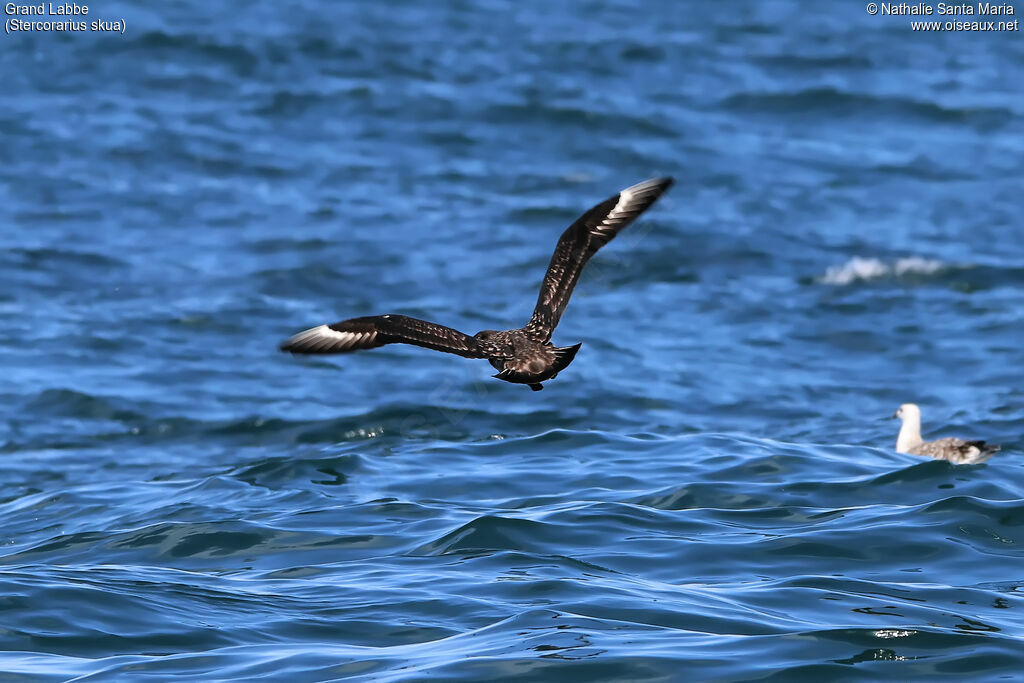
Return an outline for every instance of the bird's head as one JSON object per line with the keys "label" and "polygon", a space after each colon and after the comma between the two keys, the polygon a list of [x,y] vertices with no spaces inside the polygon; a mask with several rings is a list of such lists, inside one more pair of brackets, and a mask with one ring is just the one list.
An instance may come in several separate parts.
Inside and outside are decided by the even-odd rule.
{"label": "bird's head", "polygon": [[915,404],[911,403],[907,403],[900,406],[892,416],[893,419],[899,418],[901,421],[914,418],[920,419],[920,408]]}
{"label": "bird's head", "polygon": [[494,330],[484,330],[475,334],[474,338],[481,341],[487,341],[493,338],[499,332]]}

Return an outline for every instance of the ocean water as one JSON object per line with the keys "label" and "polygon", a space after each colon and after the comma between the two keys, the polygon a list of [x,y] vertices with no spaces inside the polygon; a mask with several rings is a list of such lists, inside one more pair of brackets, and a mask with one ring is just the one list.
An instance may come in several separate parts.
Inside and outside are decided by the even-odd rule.
{"label": "ocean water", "polygon": [[[1024,179],[1024,50],[1019,33],[912,33],[908,17],[868,16],[862,3],[601,1],[136,3],[89,3],[89,19],[124,20],[125,33],[16,33],[0,36],[0,359],[0,680],[486,680],[635,681],[1007,680],[1024,678],[1024,233],[1021,186]],[[493,380],[488,364],[398,345],[344,357],[296,358],[277,352],[278,341],[308,326],[360,315],[403,312],[472,332],[523,325],[558,235],[583,210],[624,186],[661,173],[678,180],[668,195],[591,261],[553,341],[584,344],[574,363],[541,392]],[[987,465],[958,467],[895,453],[894,408],[910,400],[923,406],[925,437],[963,435],[1003,444]]]}

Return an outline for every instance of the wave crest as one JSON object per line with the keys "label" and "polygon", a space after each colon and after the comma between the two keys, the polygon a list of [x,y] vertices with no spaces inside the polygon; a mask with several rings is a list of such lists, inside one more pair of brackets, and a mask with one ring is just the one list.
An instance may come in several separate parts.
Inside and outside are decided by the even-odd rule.
{"label": "wave crest", "polygon": [[836,285],[847,285],[857,281],[866,281],[889,277],[901,277],[909,275],[930,275],[953,266],[944,262],[918,257],[911,257],[901,258],[888,263],[876,258],[853,257],[842,265],[829,267],[824,274],[818,281],[823,284]]}

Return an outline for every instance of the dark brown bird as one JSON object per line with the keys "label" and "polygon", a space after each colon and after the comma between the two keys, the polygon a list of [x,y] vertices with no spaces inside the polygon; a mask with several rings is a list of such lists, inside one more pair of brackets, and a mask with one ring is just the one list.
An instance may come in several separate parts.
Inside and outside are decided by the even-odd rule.
{"label": "dark brown bird", "polygon": [[526,384],[536,392],[543,388],[541,383],[555,377],[571,363],[582,344],[556,348],[550,340],[585,265],[592,256],[654,203],[673,182],[670,177],[648,180],[629,187],[588,210],[561,235],[542,283],[537,303],[531,319],[523,328],[502,331],[484,330],[473,336],[430,322],[395,314],[355,318],[311,328],[294,335],[280,345],[280,350],[296,354],[332,354],[374,348],[393,343],[406,343],[471,358],[487,359],[499,372],[494,377],[508,382]]}

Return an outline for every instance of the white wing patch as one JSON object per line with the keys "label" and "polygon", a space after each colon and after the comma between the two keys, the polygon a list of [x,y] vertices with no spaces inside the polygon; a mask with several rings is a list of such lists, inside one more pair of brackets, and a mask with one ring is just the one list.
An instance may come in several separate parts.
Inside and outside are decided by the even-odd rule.
{"label": "white wing patch", "polygon": [[377,334],[373,331],[361,332],[349,332],[333,330],[327,325],[319,325],[296,334],[286,342],[285,346],[304,351],[342,351],[365,347],[373,342]]}
{"label": "white wing patch", "polygon": [[620,191],[618,199],[615,205],[601,222],[593,228],[592,233],[610,238],[621,228],[623,223],[630,222],[646,209],[667,187],[665,179],[658,178],[641,182]]}
{"label": "white wing patch", "polygon": [[632,203],[634,195],[629,188],[620,192],[618,201],[613,209],[609,213],[606,219],[608,221],[615,221],[622,217],[626,212],[628,206]]}

